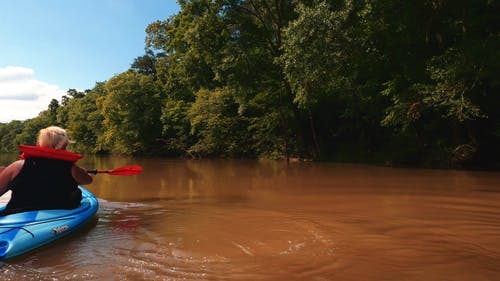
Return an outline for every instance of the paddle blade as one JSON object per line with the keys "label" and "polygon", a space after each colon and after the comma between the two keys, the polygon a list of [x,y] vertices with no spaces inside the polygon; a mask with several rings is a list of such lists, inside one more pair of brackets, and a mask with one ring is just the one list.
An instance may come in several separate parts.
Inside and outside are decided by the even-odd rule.
{"label": "paddle blade", "polygon": [[109,170],[105,172],[111,175],[134,175],[138,174],[142,172],[142,166],[132,165],[130,166],[126,166],[110,170]]}

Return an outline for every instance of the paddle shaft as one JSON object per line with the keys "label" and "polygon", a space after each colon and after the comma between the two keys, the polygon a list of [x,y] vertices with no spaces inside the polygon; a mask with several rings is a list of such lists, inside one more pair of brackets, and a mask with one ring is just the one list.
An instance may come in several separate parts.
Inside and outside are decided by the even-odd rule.
{"label": "paddle shaft", "polygon": [[123,175],[121,176],[128,175],[134,175],[138,174],[142,171],[142,167],[134,165],[130,166],[126,166],[109,170],[105,170],[91,169],[86,171],[90,174],[101,174],[103,173],[111,175]]}
{"label": "paddle shaft", "polygon": [[97,175],[95,174],[105,173],[109,173],[109,170],[105,170],[89,169],[91,170],[87,170],[87,173]]}

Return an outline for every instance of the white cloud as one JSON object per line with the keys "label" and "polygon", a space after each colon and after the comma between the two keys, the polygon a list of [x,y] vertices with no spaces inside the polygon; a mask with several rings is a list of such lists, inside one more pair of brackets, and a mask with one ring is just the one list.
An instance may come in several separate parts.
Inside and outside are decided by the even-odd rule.
{"label": "white cloud", "polygon": [[9,66],[4,68],[0,68],[0,81],[18,80],[29,79],[34,76],[34,72],[32,69],[21,67]]}
{"label": "white cloud", "polygon": [[62,90],[56,85],[52,85],[45,82],[34,79],[34,72],[32,69],[21,67],[8,66],[0,69],[0,122],[8,122],[12,120],[24,120],[35,117],[42,111],[46,109],[52,99],[60,100],[61,97],[66,94],[66,91]]}

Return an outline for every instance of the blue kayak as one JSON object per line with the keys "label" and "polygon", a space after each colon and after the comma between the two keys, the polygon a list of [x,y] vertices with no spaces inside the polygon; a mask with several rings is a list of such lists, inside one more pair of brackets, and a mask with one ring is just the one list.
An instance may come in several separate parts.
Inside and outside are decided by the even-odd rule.
{"label": "blue kayak", "polygon": [[[91,192],[81,187],[82,195],[81,206],[75,209],[67,210],[58,209],[56,210],[44,210],[30,211],[12,214],[4,216],[0,216],[0,260],[8,259],[25,253],[57,240],[79,229],[87,222],[93,218],[98,208],[98,202],[96,197]],[[0,205],[0,211],[5,209],[5,205]]]}

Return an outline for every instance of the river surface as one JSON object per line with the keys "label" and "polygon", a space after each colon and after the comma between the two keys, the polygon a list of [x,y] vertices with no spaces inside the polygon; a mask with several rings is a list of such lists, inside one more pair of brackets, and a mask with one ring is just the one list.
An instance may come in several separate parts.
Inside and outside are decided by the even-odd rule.
{"label": "river surface", "polygon": [[86,157],[80,165],[90,168],[109,169],[132,164],[142,165],[144,172],[137,176],[97,175],[88,189],[98,196],[100,205],[97,219],[83,230],[66,239],[21,257],[0,264],[1,280],[265,280],[473,280],[500,280],[500,172],[490,172],[391,168],[351,164],[295,163],[288,165],[281,162],[263,161],[213,160],[191,161],[160,159],[108,158]]}

